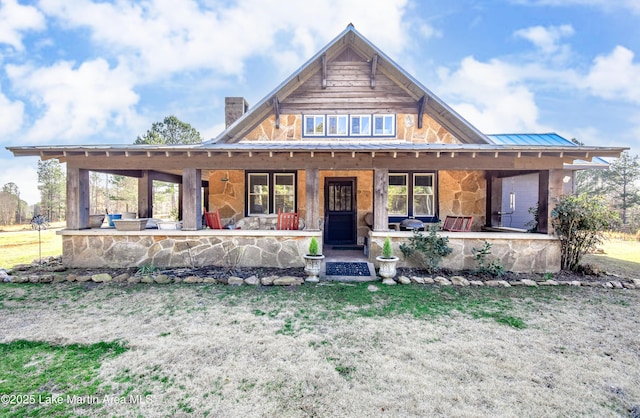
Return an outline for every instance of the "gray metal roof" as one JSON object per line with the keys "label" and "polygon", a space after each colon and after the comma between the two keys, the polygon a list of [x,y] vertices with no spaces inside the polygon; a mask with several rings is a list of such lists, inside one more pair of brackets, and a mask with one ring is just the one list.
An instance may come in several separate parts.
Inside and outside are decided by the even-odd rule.
{"label": "gray metal roof", "polygon": [[578,146],[571,141],[566,139],[555,133],[545,133],[543,134],[496,134],[486,135],[495,143],[505,145],[536,145],[559,146]]}

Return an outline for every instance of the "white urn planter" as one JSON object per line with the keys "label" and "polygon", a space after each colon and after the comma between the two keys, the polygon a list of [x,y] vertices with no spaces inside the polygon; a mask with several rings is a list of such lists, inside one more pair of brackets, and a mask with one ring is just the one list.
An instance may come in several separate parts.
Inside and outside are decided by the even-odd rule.
{"label": "white urn planter", "polygon": [[316,283],[319,282],[319,276],[321,269],[322,262],[326,256],[322,255],[304,255],[305,265],[304,271],[307,275],[306,282]]}
{"label": "white urn planter", "polygon": [[390,258],[386,258],[382,256],[377,256],[376,259],[379,263],[379,274],[383,279],[383,284],[392,285],[396,284],[394,278],[396,274],[396,265],[399,259],[398,257],[394,256]]}

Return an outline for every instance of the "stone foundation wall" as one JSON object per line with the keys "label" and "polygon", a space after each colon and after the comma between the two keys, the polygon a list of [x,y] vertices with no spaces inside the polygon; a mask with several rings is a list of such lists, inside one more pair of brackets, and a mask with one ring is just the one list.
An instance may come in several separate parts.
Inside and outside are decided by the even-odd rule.
{"label": "stone foundation wall", "polygon": [[[478,266],[472,252],[473,248],[481,248],[486,241],[492,244],[491,253],[487,261],[499,259],[506,271],[529,273],[551,273],[560,271],[560,242],[552,236],[539,234],[513,233],[453,233],[439,232],[439,234],[449,237],[448,245],[453,249],[452,253],[443,259],[440,267],[455,270],[475,270]],[[409,243],[412,232],[370,232],[369,237],[369,262],[377,263],[375,257],[381,255],[382,246],[386,237],[390,237],[394,251],[394,255],[400,258],[398,267],[417,267],[404,258],[399,247],[402,243]]]}
{"label": "stone foundation wall", "polygon": [[88,230],[84,231],[61,231],[63,246],[63,265],[74,268],[96,268],[101,267],[122,268],[152,265],[159,267],[183,267],[230,266],[291,268],[304,266],[303,256],[307,251],[312,236],[316,236],[321,247],[322,237],[320,232],[294,231],[234,231],[221,230],[192,231],[154,231],[124,232],[109,230]]}

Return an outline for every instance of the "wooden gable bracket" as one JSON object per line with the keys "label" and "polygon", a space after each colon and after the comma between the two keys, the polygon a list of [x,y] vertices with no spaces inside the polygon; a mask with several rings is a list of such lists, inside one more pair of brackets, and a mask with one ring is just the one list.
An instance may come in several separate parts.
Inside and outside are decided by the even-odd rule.
{"label": "wooden gable bracket", "polygon": [[272,100],[274,110],[275,118],[275,127],[276,129],[280,129],[280,107],[279,100],[277,96],[274,96]]}
{"label": "wooden gable bracket", "polygon": [[322,89],[326,89],[327,87],[327,61],[326,54],[323,54],[321,58],[322,72]]}
{"label": "wooden gable bracket", "polygon": [[375,81],[377,68],[378,58],[378,54],[374,54],[371,63],[371,64],[370,85],[372,89],[374,89],[376,84],[376,79]]}
{"label": "wooden gable bracket", "polygon": [[422,121],[424,113],[424,110],[428,102],[428,97],[427,95],[423,95],[418,102],[418,112],[417,116],[418,122],[418,129],[422,129]]}

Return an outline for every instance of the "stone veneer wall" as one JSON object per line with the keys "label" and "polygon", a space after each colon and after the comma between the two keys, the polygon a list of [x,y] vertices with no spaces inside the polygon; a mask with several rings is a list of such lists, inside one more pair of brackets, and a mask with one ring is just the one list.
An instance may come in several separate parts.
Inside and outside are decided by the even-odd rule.
{"label": "stone veneer wall", "polygon": [[[454,233],[438,232],[449,238],[449,246],[453,249],[452,253],[443,259],[440,267],[455,270],[475,270],[478,266],[472,252],[472,248],[481,248],[486,241],[492,244],[490,260],[496,258],[500,260],[506,271],[529,273],[543,273],[560,271],[560,241],[551,235],[519,233],[479,233],[475,232],[461,233]],[[407,244],[412,232],[375,232],[371,231],[369,235],[369,261],[377,264],[376,259],[381,253],[382,246],[386,237],[390,237],[395,255],[400,258],[398,267],[418,267],[405,260],[399,247],[403,242]]]}
{"label": "stone veneer wall", "polygon": [[452,171],[438,170],[439,214],[439,219],[444,220],[447,215],[460,216],[473,216],[474,220],[472,230],[479,231],[486,222],[486,179],[484,171]]}
{"label": "stone veneer wall", "polygon": [[74,268],[99,268],[103,267],[122,268],[150,265],[161,267],[243,266],[248,267],[266,267],[287,268],[304,266],[303,256],[307,251],[312,236],[316,236],[322,252],[322,236],[320,232],[294,231],[239,231],[217,230],[195,231],[147,231],[126,232],[104,229],[73,231],[65,230],[58,233],[62,236],[64,265]]}
{"label": "stone veneer wall", "polygon": [[[458,140],[437,122],[428,115],[423,115],[423,124],[421,129],[418,129],[416,120],[418,115],[412,114],[396,114],[396,138],[375,138],[375,140],[402,140],[417,143],[457,144],[461,142]],[[302,115],[298,114],[294,115],[280,115],[280,129],[275,129],[275,116],[271,116],[267,118],[259,125],[246,135],[246,140],[272,141],[293,141],[302,140]],[[322,138],[326,140],[331,140],[331,138]]]}
{"label": "stone veneer wall", "polygon": [[[230,222],[232,218],[236,224],[244,218],[246,193],[245,184],[245,170],[211,170],[209,177],[209,206],[210,210],[219,209],[223,226]],[[306,197],[306,174],[304,170],[297,171],[298,193],[298,212],[303,220],[306,213],[305,207]]]}

